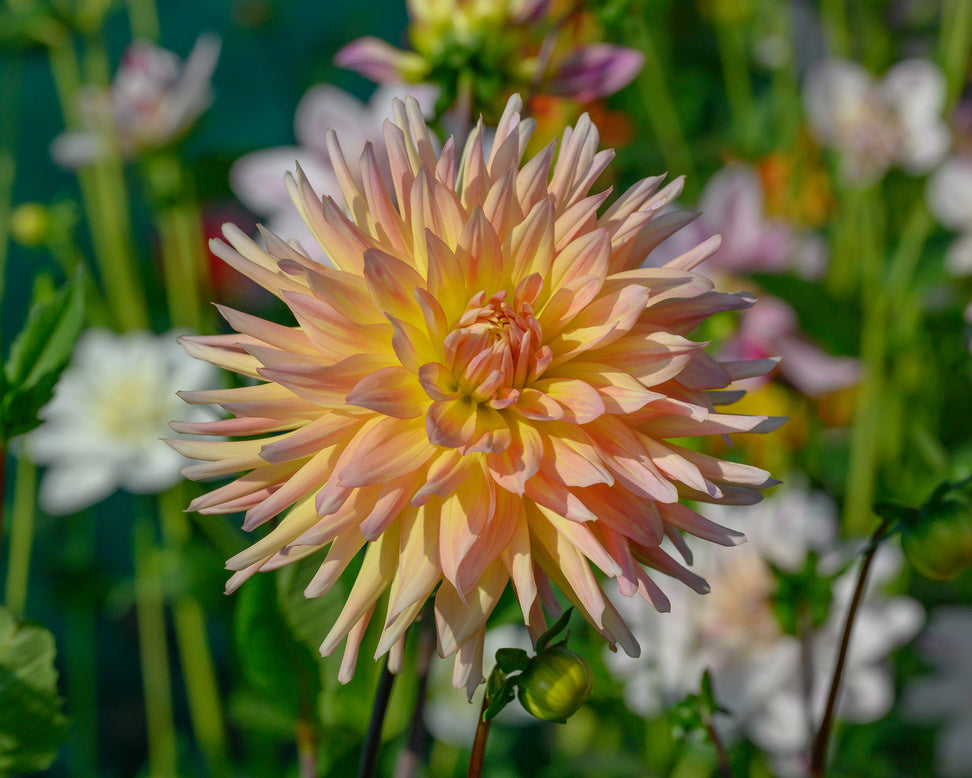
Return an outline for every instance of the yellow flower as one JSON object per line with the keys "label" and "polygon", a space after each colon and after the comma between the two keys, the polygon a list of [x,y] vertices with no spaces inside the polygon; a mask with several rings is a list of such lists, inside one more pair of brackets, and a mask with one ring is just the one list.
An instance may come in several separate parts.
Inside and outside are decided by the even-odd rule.
{"label": "yellow flower", "polygon": [[738,544],[742,535],[716,525],[678,501],[756,503],[770,481],[765,471],[704,456],[665,439],[771,430],[780,420],[720,413],[713,407],[736,396],[711,391],[772,368],[773,360],[721,364],[685,335],[715,311],[749,306],[750,296],[716,293],[707,279],[690,270],[719,247],[713,238],[659,269],[640,267],[649,251],[686,222],[685,215],[660,213],[681,191],[681,179],[657,191],[661,177],[642,180],[603,211],[609,191],[587,194],[614,154],[597,150],[598,132],[585,115],[566,133],[555,163],[554,144],[520,165],[533,122],[520,119],[521,100],[514,96],[505,109],[488,156],[478,126],[459,158],[450,139],[438,156],[416,101],[396,103],[385,133],[395,188],[387,190],[369,145],[356,169],[348,165],[332,132],[327,141],[350,216],[329,197],[318,199],[299,170],[287,180],[297,208],[335,267],[323,266],[268,232],[265,250],[230,224],[213,252],[287,303],[298,324],[289,328],[221,307],[236,334],[182,339],[191,354],[260,382],[228,390],[185,392],[185,401],[220,404],[233,417],[215,422],[173,425],[179,432],[245,437],[236,441],[171,441],[186,456],[204,461],[185,470],[190,479],[250,472],[194,501],[190,509],[211,513],[244,511],[248,531],[278,516],[276,528],[230,561],[232,591],[251,575],[327,549],[306,596],[323,596],[363,548],[361,567],[343,610],[320,648],[326,656],[347,641],[340,680],[351,678],[360,642],[382,595],[388,594],[376,656],[390,652],[390,667],[400,668],[405,630],[432,595],[441,654],[456,654],[454,684],[471,692],[481,681],[483,636],[490,613],[511,581],[528,627],[538,635],[558,589],[608,642],[635,656],[640,647],[597,581],[590,563],[618,581],[623,595],[640,595],[662,610],[669,603],[644,566],[675,577],[702,593],[708,586],[659,546],[666,536],[685,554],[682,530],[723,545]]}

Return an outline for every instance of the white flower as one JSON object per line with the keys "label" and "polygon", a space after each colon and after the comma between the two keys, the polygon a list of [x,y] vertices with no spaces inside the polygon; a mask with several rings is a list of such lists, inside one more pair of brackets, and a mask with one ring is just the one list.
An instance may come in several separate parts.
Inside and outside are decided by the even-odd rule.
{"label": "white flower", "polygon": [[962,156],[952,156],[945,160],[929,179],[926,194],[929,210],[942,226],[960,233],[948,250],[946,256],[946,269],[952,274],[958,276],[972,275],[972,159]]}
{"label": "white flower", "polygon": [[73,168],[91,164],[114,150],[128,159],[143,150],[163,147],[183,136],[212,101],[211,79],[219,56],[220,42],[216,36],[202,35],[184,63],[173,53],[146,41],[134,41],[126,50],[110,88],[85,87],[77,97],[82,129],[64,132],[54,140],[51,149],[52,158],[64,167]]}
{"label": "white flower", "polygon": [[[695,567],[710,583],[713,591],[702,598],[686,588],[671,591],[673,617],[639,608],[629,599],[616,598],[623,616],[629,620],[644,650],[640,661],[607,654],[608,667],[626,682],[625,701],[630,709],[649,716],[698,689],[705,668],[711,671],[717,699],[732,715],[716,723],[729,740],[744,734],[773,757],[777,775],[800,774],[800,761],[809,746],[811,728],[822,714],[843,622],[856,578],[856,565],[834,582],[830,616],[821,628],[812,632],[804,645],[797,637],[783,633],[772,604],[776,584],[771,567],[792,573],[802,569],[810,551],[825,555],[835,550],[836,519],[833,506],[825,496],[789,488],[744,511],[728,506],[709,506],[710,517],[721,524],[744,518],[749,543],[726,554],[713,545],[688,543],[696,557]],[[845,673],[839,715],[847,720],[872,721],[889,711],[894,691],[884,661],[891,649],[909,639],[921,627],[922,608],[909,598],[884,598],[874,591],[900,567],[900,554],[883,547],[875,559],[869,590],[858,616]],[[805,660],[811,676],[805,680],[802,670]]]}
{"label": "white flower", "polygon": [[935,610],[926,631],[919,640],[919,646],[924,656],[934,668],[933,674],[910,681],[903,695],[902,707],[906,717],[925,722],[941,722],[936,745],[936,763],[942,776],[966,776],[972,773],[972,664],[969,660],[969,651],[972,644],[972,609],[956,606],[944,606]]}
{"label": "white flower", "polygon": [[[80,337],[70,363],[56,386],[54,398],[39,413],[44,422],[27,436],[25,452],[35,463],[48,466],[41,482],[39,498],[42,509],[51,514],[67,514],[97,503],[120,488],[137,493],[159,493],[177,482],[184,459],[159,439],[173,436],[168,420],[187,413],[183,403],[176,395],[176,390],[209,387],[216,377],[213,366],[189,357],[172,334],[160,336],[147,332],[135,332],[119,335],[103,330],[89,330]],[[204,410],[194,409],[196,421],[209,417]]]}
{"label": "white flower", "polygon": [[300,217],[285,186],[285,176],[293,171],[295,163],[300,166],[318,196],[342,197],[338,174],[333,168],[325,139],[327,130],[332,128],[340,139],[345,158],[356,164],[367,142],[374,146],[382,175],[390,184],[390,174],[384,140],[384,121],[390,115],[393,101],[412,94],[419,102],[426,116],[434,104],[435,90],[427,85],[380,86],[366,104],[333,85],[322,84],[311,88],[299,102],[295,116],[295,134],[298,146],[276,147],[250,153],[236,161],[230,171],[230,186],[237,198],[254,213],[267,218],[266,226],[273,233],[295,239],[309,255],[318,260],[326,259],[320,246]]}
{"label": "white flower", "polygon": [[849,182],[863,184],[880,179],[890,167],[897,166],[912,174],[926,174],[943,158],[951,142],[950,133],[941,116],[945,98],[944,78],[939,68],[930,61],[919,59],[905,60],[892,67],[881,81],[877,81],[857,63],[838,59],[828,59],[817,65],[808,75],[804,88],[804,102],[810,128],[821,142],[840,152],[842,173]]}

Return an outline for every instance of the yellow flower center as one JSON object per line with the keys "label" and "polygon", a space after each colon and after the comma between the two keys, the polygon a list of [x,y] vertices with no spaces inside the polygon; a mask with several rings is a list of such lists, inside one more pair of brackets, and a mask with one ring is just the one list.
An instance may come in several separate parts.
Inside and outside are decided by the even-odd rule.
{"label": "yellow flower center", "polygon": [[493,401],[513,403],[519,390],[540,375],[549,364],[552,356],[549,347],[541,345],[542,330],[529,303],[522,300],[515,308],[506,301],[507,292],[499,291],[486,300],[485,292],[478,293],[470,301],[455,327],[444,340],[444,365],[454,378],[460,393],[479,402]]}

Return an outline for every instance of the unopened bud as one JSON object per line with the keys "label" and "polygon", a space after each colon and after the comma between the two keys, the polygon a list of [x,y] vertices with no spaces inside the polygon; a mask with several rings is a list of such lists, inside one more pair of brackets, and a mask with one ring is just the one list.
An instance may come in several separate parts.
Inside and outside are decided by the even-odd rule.
{"label": "unopened bud", "polygon": [[44,245],[51,237],[53,226],[53,221],[48,208],[38,203],[25,203],[16,207],[11,214],[10,223],[11,236],[20,244],[30,247],[36,247]]}
{"label": "unopened bud", "polygon": [[518,697],[524,708],[535,717],[550,721],[564,721],[578,710],[591,693],[593,684],[591,669],[583,658],[562,646],[556,646],[545,650],[530,661],[527,667],[520,675],[518,685]]}
{"label": "unopened bud", "polygon": [[972,507],[961,500],[947,499],[933,501],[922,509],[919,517],[905,526],[901,536],[902,549],[908,561],[920,573],[931,580],[942,581],[951,580],[972,564]]}

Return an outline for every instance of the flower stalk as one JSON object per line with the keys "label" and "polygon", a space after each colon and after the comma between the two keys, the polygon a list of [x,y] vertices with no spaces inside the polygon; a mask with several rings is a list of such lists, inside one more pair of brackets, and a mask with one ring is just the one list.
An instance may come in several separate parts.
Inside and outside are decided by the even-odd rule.
{"label": "flower stalk", "polygon": [[365,739],[359,764],[358,778],[371,778],[375,773],[380,746],[382,729],[395,677],[389,668],[387,657],[381,671],[377,688],[371,717]]}
{"label": "flower stalk", "polygon": [[482,707],[477,722],[477,727],[472,748],[467,778],[481,778],[483,767],[486,747],[492,719],[486,718],[485,714],[492,701],[491,697],[487,692],[484,696]]}
{"label": "flower stalk", "polygon": [[[24,613],[28,588],[31,553],[35,528],[36,508],[35,500],[36,484],[36,467],[22,456],[17,463],[10,523],[10,543],[4,600],[6,607],[18,616]],[[0,470],[5,466],[4,457],[0,456]],[[0,487],[0,499],[3,491]]]}
{"label": "flower stalk", "polygon": [[[175,598],[172,604],[173,619],[180,656],[193,731],[209,767],[209,774],[216,776],[226,774],[227,748],[220,695],[208,640],[204,613],[198,601],[192,595],[186,594]],[[163,535],[166,544],[180,554],[190,536],[189,523],[181,508],[184,502],[185,490],[180,486],[163,493],[159,498]]]}
{"label": "flower stalk", "polygon": [[873,559],[880,544],[887,536],[895,521],[894,517],[885,517],[874,532],[864,552],[863,559],[844,625],[833,674],[824,712],[812,746],[810,774],[812,778],[821,778],[825,775],[828,746],[852,633],[854,622],[866,588],[867,579]]}
{"label": "flower stalk", "polygon": [[162,593],[151,525],[143,515],[137,519],[134,528],[134,587],[145,706],[148,747],[149,773],[156,778],[166,778],[177,775],[177,752],[171,693],[171,678],[169,666]]}

